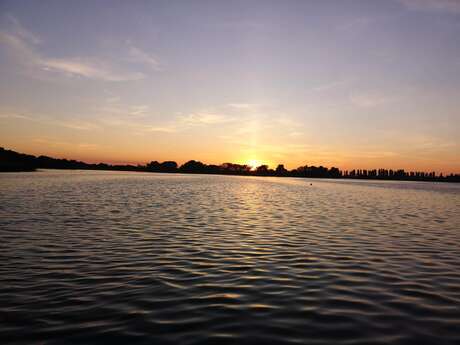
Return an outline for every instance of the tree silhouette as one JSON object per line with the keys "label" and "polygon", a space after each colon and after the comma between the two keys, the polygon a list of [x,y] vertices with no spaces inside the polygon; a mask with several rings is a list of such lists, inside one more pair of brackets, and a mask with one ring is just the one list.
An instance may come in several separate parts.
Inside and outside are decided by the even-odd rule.
{"label": "tree silhouette", "polygon": [[172,161],[166,161],[160,164],[160,171],[163,172],[176,172],[178,166],[176,162]]}
{"label": "tree silhouette", "polygon": [[261,176],[268,175],[268,170],[269,172],[268,165],[261,165],[257,167],[255,171],[257,175],[263,175]]}
{"label": "tree silhouette", "polygon": [[285,168],[283,164],[279,164],[276,169],[275,171],[277,176],[283,176],[287,174],[287,170]]}
{"label": "tree silhouette", "polygon": [[179,170],[182,172],[189,173],[205,173],[207,172],[206,165],[199,161],[191,160],[182,165]]}
{"label": "tree silhouette", "polygon": [[154,160],[145,165],[112,165],[104,163],[92,164],[74,160],[60,159],[44,156],[37,157],[8,150],[0,147],[0,171],[32,171],[38,169],[82,169],[105,170],[138,171],[169,173],[175,172],[188,173],[217,174],[242,175],[272,176],[287,177],[326,178],[369,179],[392,180],[430,181],[453,182],[460,182],[460,174],[438,175],[434,172],[407,172],[402,169],[357,169],[342,171],[335,167],[330,168],[305,165],[289,171],[280,163],[274,171],[266,165],[258,166],[253,172],[248,165],[225,163],[221,165],[210,165],[194,160],[190,160],[179,167],[175,161],[167,161],[160,163]]}

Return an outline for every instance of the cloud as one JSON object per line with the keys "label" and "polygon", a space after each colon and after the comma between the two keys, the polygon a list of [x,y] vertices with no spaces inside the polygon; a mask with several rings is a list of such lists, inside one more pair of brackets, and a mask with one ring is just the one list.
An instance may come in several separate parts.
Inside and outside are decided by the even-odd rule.
{"label": "cloud", "polygon": [[231,103],[227,105],[228,107],[240,110],[254,110],[260,107],[260,105],[259,104],[251,103]]}
{"label": "cloud", "polygon": [[265,147],[268,143],[275,143],[275,148],[279,145],[284,147],[292,145],[297,147],[299,140],[306,136],[304,125],[288,115],[276,113],[266,113],[253,116],[240,118],[232,124],[225,132],[230,134],[223,134],[218,137],[228,144],[240,147],[244,146],[255,151],[259,150],[261,145]]}
{"label": "cloud", "polygon": [[226,115],[209,113],[193,113],[188,115],[180,117],[179,120],[182,124],[189,125],[210,125],[226,123],[230,122],[234,120],[234,118]]}
{"label": "cloud", "polygon": [[7,113],[3,114],[4,113],[0,114],[0,119],[15,119],[30,120],[34,120],[34,119],[28,116],[20,114],[12,113]]}
{"label": "cloud", "polygon": [[141,126],[144,131],[151,132],[174,133],[178,132],[185,131],[194,127],[211,126],[229,124],[234,123],[235,118],[224,114],[211,113],[205,112],[197,112],[186,115],[182,115],[177,117],[172,121],[168,123],[161,125],[143,125]]}
{"label": "cloud", "polygon": [[182,129],[176,122],[172,122],[164,124],[158,124],[145,122],[133,121],[126,117],[103,117],[99,116],[99,120],[103,127],[108,127],[106,126],[115,127],[122,127],[124,131],[131,130],[136,134],[140,134],[153,132],[164,133],[176,133]]}
{"label": "cloud", "polygon": [[141,116],[146,115],[149,109],[150,108],[146,105],[134,105],[136,106],[131,106],[129,111],[128,112],[129,115],[134,116]]}
{"label": "cloud", "polygon": [[400,0],[401,3],[407,8],[411,10],[430,11],[435,11],[455,13],[460,14],[460,0]]}
{"label": "cloud", "polygon": [[4,45],[9,47],[11,52],[15,55],[15,58],[19,58],[23,63],[27,62],[31,62],[34,64],[38,63],[40,59],[34,51],[34,47],[18,35],[16,35],[5,32],[0,31],[0,44]]}
{"label": "cloud", "polygon": [[90,143],[76,143],[65,141],[57,141],[49,138],[45,138],[42,137],[33,139],[33,142],[42,144],[46,144],[47,146],[58,147],[67,146],[79,149],[88,150],[92,150],[100,148],[101,146],[96,144]]}
{"label": "cloud", "polygon": [[0,119],[13,120],[22,120],[34,122],[40,124],[44,124],[50,126],[57,126],[71,129],[75,130],[84,131],[93,130],[99,128],[98,125],[92,122],[83,121],[76,119],[64,120],[53,118],[46,116],[33,116],[15,113],[16,112],[0,112]]}
{"label": "cloud", "polygon": [[[223,114],[211,112],[196,112],[185,115],[178,114],[175,118],[167,122],[157,123],[152,123],[147,116],[150,108],[146,105],[126,105],[121,103],[119,97],[109,97],[106,101],[107,104],[96,109],[96,117],[107,126],[126,127],[142,132],[151,132],[172,133],[181,132],[196,127],[202,127],[220,125],[234,122],[237,118]],[[132,121],[129,116],[140,116],[144,117],[142,122],[136,121]]]}
{"label": "cloud", "polygon": [[136,47],[132,46],[130,46],[129,50],[130,60],[133,61],[143,63],[147,65],[156,70],[160,70],[160,64],[157,58]]}
{"label": "cloud", "polygon": [[148,105],[126,105],[121,102],[119,97],[110,97],[106,100],[106,104],[96,109],[99,112],[105,113],[113,115],[125,115],[139,117],[148,115],[149,109],[150,109]]}
{"label": "cloud", "polygon": [[100,145],[88,143],[79,143],[78,146],[79,148],[84,149],[92,150],[96,149],[100,147]]}
{"label": "cloud", "polygon": [[96,124],[89,122],[70,120],[47,120],[49,123],[63,127],[76,130],[82,131],[86,131],[93,130],[99,128]]}
{"label": "cloud", "polygon": [[407,131],[403,133],[399,131],[399,135],[402,139],[403,146],[411,149],[412,150],[427,153],[438,153],[446,151],[454,152],[458,152],[454,148],[459,146],[459,143],[445,138],[435,136],[427,134],[413,133],[408,133]]}
{"label": "cloud", "polygon": [[[10,48],[10,52],[14,55],[14,58],[25,65],[33,67],[35,71],[44,71],[58,73],[62,74],[68,77],[78,77],[88,79],[116,82],[138,80],[145,78],[145,74],[138,72],[128,71],[116,66],[109,62],[98,58],[78,57],[69,57],[63,58],[48,56],[40,53],[38,49],[42,42],[36,35],[26,29],[13,17],[8,17],[11,24],[10,32],[0,31],[0,43]],[[148,63],[153,64],[153,60],[139,50],[135,50],[133,54],[137,56],[137,61],[141,60]]]}
{"label": "cloud", "polygon": [[369,150],[357,150],[353,151],[347,152],[343,154],[343,158],[354,160],[370,159],[374,159],[393,158],[399,156],[399,154],[395,152],[391,151]]}
{"label": "cloud", "polygon": [[173,133],[177,132],[178,128],[174,126],[163,126],[165,127],[157,126],[151,126],[153,127],[148,127],[147,126],[146,131],[153,132],[172,133]]}
{"label": "cloud", "polygon": [[172,133],[181,131],[185,131],[191,128],[196,127],[223,125],[235,123],[236,119],[235,117],[226,114],[210,112],[195,112],[186,115],[182,115],[178,116],[175,120],[163,126],[158,126],[148,127],[147,130],[151,131],[167,133]]}
{"label": "cloud", "polygon": [[39,37],[28,30],[13,16],[11,14],[7,14],[5,17],[7,22],[13,27],[15,32],[18,37],[29,42],[36,45],[42,43],[42,41]]}
{"label": "cloud", "polygon": [[116,71],[105,62],[99,60],[87,61],[81,58],[60,59],[52,58],[39,58],[33,61],[44,70],[49,71],[61,72],[69,76],[84,77],[84,78],[108,81],[122,81],[139,80],[145,77],[142,73],[136,72],[130,72]]}

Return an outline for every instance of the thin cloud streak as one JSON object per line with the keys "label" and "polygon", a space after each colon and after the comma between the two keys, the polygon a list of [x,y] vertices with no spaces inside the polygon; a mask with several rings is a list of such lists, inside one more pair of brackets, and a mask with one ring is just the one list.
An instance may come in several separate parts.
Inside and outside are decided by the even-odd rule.
{"label": "thin cloud streak", "polygon": [[199,126],[211,126],[228,124],[234,121],[236,119],[227,115],[212,113],[199,113],[193,113],[186,115],[180,116],[173,122],[163,126],[144,126],[145,130],[151,132],[174,133],[187,130]]}
{"label": "thin cloud streak", "polygon": [[[23,27],[18,20],[10,16],[9,19],[12,24],[12,29],[10,32],[0,31],[0,43],[10,48],[10,52],[20,61],[24,64],[32,66],[41,71],[54,72],[60,73],[68,77],[79,77],[88,79],[114,82],[127,81],[133,81],[143,79],[147,76],[140,72],[125,71],[106,61],[96,58],[86,58],[80,57],[60,58],[44,56],[37,50],[42,42],[37,36]],[[137,62],[141,62],[158,67],[158,62],[144,52],[136,48],[132,47],[130,53],[134,57]]]}
{"label": "thin cloud streak", "polygon": [[0,119],[11,120],[21,120],[43,124],[48,125],[57,126],[66,128],[81,131],[88,131],[100,128],[96,123],[92,122],[83,121],[77,120],[62,120],[48,117],[44,116],[34,116],[34,117],[27,115],[6,112],[4,113],[0,113]]}
{"label": "thin cloud streak", "polygon": [[129,51],[130,58],[128,59],[132,61],[143,63],[149,66],[155,70],[161,70],[160,63],[157,58],[134,46],[130,46]]}
{"label": "thin cloud streak", "polygon": [[144,117],[148,115],[150,108],[149,106],[144,104],[132,105],[126,105],[121,102],[119,97],[111,97],[106,100],[104,105],[95,109],[97,110],[95,111],[113,115],[117,115],[137,117]]}
{"label": "thin cloud streak", "polygon": [[231,103],[227,105],[228,107],[239,110],[257,110],[260,106],[260,104],[252,103]]}
{"label": "thin cloud streak", "polygon": [[20,114],[10,113],[6,113],[4,114],[0,114],[0,119],[15,119],[28,120],[33,120],[31,121],[35,120],[31,117]]}
{"label": "thin cloud streak", "polygon": [[13,16],[11,14],[7,14],[6,16],[6,20],[11,23],[14,28],[16,35],[24,40],[36,45],[37,45],[43,42],[42,41],[39,37],[28,30]]}
{"label": "thin cloud streak", "polygon": [[121,81],[130,81],[144,79],[145,75],[139,72],[129,72],[115,71],[104,62],[99,60],[92,61],[92,62],[79,58],[70,59],[38,58],[34,62],[45,70],[50,71],[61,72],[67,75],[87,78],[91,79],[116,82]]}
{"label": "thin cloud streak", "polygon": [[178,128],[174,126],[169,126],[171,127],[165,126],[164,127],[158,126],[154,126],[150,127],[146,127],[145,131],[152,132],[171,133],[176,133],[178,130]]}
{"label": "thin cloud streak", "polygon": [[184,116],[179,117],[179,122],[186,125],[210,125],[221,124],[231,122],[235,119],[233,117],[220,114],[208,113],[191,113],[191,114]]}
{"label": "thin cloud streak", "polygon": [[33,142],[41,144],[45,144],[52,147],[71,147],[79,149],[92,151],[93,150],[100,149],[101,147],[100,145],[91,143],[87,143],[83,142],[81,143],[77,143],[65,141],[60,141],[47,138],[40,137],[38,138],[33,139]]}

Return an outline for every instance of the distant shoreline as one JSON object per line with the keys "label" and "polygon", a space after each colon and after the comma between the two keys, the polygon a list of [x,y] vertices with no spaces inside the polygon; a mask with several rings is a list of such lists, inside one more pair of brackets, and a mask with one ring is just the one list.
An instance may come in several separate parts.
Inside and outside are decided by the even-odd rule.
{"label": "distant shoreline", "polygon": [[253,170],[249,166],[231,163],[226,163],[219,165],[208,165],[198,161],[190,160],[179,167],[175,161],[166,161],[161,163],[153,161],[145,165],[112,165],[104,163],[92,164],[74,160],[60,159],[44,156],[36,156],[19,153],[12,150],[7,150],[0,147],[0,172],[33,172],[39,169],[80,170],[121,171],[168,173],[201,174],[220,175],[255,176],[294,177],[305,178],[347,179],[364,180],[416,181],[433,182],[460,182],[460,174],[437,175],[433,172],[407,172],[402,169],[395,170],[389,169],[354,169],[346,172],[334,167],[330,168],[310,166],[304,166],[288,171],[281,163],[276,169],[271,169],[266,165],[262,165]]}

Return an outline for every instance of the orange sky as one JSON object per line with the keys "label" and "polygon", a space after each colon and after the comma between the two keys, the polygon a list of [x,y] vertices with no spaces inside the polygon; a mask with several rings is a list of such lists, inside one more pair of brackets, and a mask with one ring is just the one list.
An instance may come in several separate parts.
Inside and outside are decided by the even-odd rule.
{"label": "orange sky", "polygon": [[460,173],[460,44],[460,7],[450,2],[447,7],[429,1],[375,1],[365,7],[356,2],[269,2],[189,2],[160,6],[155,2],[138,3],[114,2],[109,12],[101,3],[55,3],[51,6],[42,6],[37,2],[3,2],[0,20],[0,146],[22,152],[83,160],[88,162],[131,163],[172,160],[182,163],[190,159],[216,164],[226,162],[245,163],[255,160],[273,167],[280,163],[291,169],[305,164],[352,169],[386,168]]}

